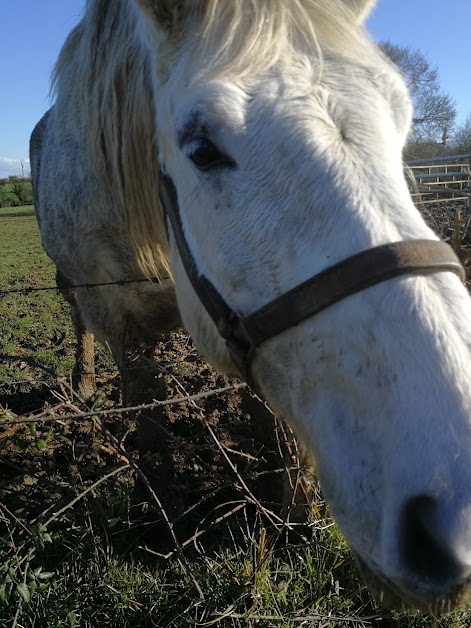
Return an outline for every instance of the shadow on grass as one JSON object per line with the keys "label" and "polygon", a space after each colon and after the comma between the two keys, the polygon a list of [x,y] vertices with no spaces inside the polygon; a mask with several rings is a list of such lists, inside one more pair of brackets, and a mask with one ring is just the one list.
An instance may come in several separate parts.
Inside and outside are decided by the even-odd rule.
{"label": "shadow on grass", "polygon": [[18,415],[26,415],[30,413],[35,412],[42,408],[47,404],[53,404],[58,400],[51,391],[50,386],[44,385],[38,388],[33,381],[30,385],[26,381],[15,386],[8,382],[0,382],[0,400],[3,396],[3,400],[11,411]]}
{"label": "shadow on grass", "polygon": [[26,210],[10,212],[0,211],[0,219],[11,218],[17,218],[34,216],[34,209],[32,206],[30,209],[26,209]]}

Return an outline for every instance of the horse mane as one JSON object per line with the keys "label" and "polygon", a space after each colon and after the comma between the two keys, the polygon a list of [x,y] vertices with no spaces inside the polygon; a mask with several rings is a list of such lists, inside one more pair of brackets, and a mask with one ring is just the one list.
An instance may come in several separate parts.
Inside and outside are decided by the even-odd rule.
{"label": "horse mane", "polygon": [[[105,196],[127,226],[127,232],[140,268],[146,277],[159,277],[168,272],[168,245],[158,191],[158,170],[155,121],[151,84],[149,54],[139,39],[136,13],[129,0],[87,0],[82,19],[69,35],[62,49],[53,73],[53,90],[62,102],[79,116],[85,136],[89,166],[96,175]],[[202,72],[225,71],[241,76],[268,68],[275,63],[293,59],[294,50],[300,51],[311,60],[317,74],[322,73],[322,52],[336,52],[364,63],[372,54],[365,54],[365,47],[372,46],[343,0],[183,0],[141,0],[154,17],[167,2],[170,13],[180,19],[175,55],[180,44],[188,42],[203,55]],[[178,16],[178,7],[186,7],[186,14]]]}
{"label": "horse mane", "polygon": [[365,64],[376,58],[372,53],[373,45],[349,7],[341,0],[193,0],[189,17],[196,13],[201,19],[201,30],[195,44],[210,57],[209,71],[227,71],[241,76],[266,69],[275,64],[285,61],[291,66],[294,57],[300,54],[317,66],[314,73],[321,76],[323,55],[327,53],[339,54],[345,58]]}
{"label": "horse mane", "polygon": [[53,73],[52,88],[62,106],[77,115],[77,121],[82,125],[86,147],[87,165],[95,175],[103,196],[127,227],[127,233],[139,268],[147,278],[160,278],[168,273],[168,245],[158,190],[158,171],[155,122],[150,79],[150,63],[147,55],[136,35],[136,17],[127,0],[87,0],[83,17],[69,35],[61,51]]}

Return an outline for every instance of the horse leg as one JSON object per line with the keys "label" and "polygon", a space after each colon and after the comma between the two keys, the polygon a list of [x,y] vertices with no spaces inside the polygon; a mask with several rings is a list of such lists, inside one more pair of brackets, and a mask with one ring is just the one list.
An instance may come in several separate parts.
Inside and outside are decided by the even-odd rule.
{"label": "horse leg", "polygon": [[75,291],[71,287],[67,278],[59,271],[57,271],[56,278],[57,285],[61,293],[70,306],[71,318],[73,325],[76,338],[76,347],[75,362],[72,373],[72,384],[73,388],[81,399],[86,401],[92,397],[96,391],[95,372],[94,349],[94,336],[85,326],[77,303]]}
{"label": "horse leg", "polygon": [[[139,459],[139,466],[149,484],[158,495],[167,513],[171,518],[185,511],[185,500],[178,492],[171,444],[169,437],[171,430],[168,407],[156,406],[155,408],[147,409],[133,413],[137,424]],[[156,355],[160,342],[155,339],[155,344],[136,341],[131,332],[131,326],[128,325],[126,335],[121,340],[118,353],[114,353],[121,375],[121,387],[123,407],[133,407],[150,403],[154,400],[164,400],[168,398],[168,392],[166,382],[156,360]],[[145,489],[142,484],[139,489]]]}
{"label": "horse leg", "polygon": [[[118,362],[120,368],[123,406],[135,406],[149,403],[153,400],[163,400],[167,398],[166,384],[157,364],[154,360],[154,354],[159,343],[153,344],[138,343],[131,341],[128,335],[121,353],[122,358]],[[166,427],[167,421],[166,412],[161,408],[158,407],[139,412],[137,419],[139,438],[139,450],[142,456],[147,451],[162,453],[166,448],[167,432]]]}
{"label": "horse leg", "polygon": [[[87,345],[91,336],[87,337],[85,326],[94,332],[98,340],[108,347],[119,370],[121,378],[121,394],[123,407],[138,406],[147,404],[156,398],[166,399],[166,389],[162,374],[153,358],[161,339],[158,329],[168,330],[178,323],[178,313],[174,304],[173,292],[166,291],[139,294],[137,289],[125,292],[123,288],[114,286],[90,289],[77,289],[76,296],[66,285],[63,292],[72,307],[78,305],[74,312],[77,316],[74,322],[78,336],[81,340],[79,350]],[[161,407],[154,410],[139,411],[135,413],[140,437],[140,451],[162,451],[162,441],[167,431],[164,428],[166,413]],[[80,353],[79,358],[84,359],[92,354]],[[88,373],[89,369],[85,366],[83,372]]]}
{"label": "horse leg", "polygon": [[71,317],[73,324],[77,341],[76,348],[75,362],[72,374],[72,384],[80,398],[86,401],[92,397],[96,391],[95,371],[94,348],[94,337],[92,333],[85,328],[78,307],[71,304]]}

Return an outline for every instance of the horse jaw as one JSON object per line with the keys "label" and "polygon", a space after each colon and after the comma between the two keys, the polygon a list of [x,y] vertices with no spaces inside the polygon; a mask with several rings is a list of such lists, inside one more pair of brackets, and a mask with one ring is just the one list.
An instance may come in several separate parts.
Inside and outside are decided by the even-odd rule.
{"label": "horse jaw", "polygon": [[[288,418],[314,454],[323,490],[335,519],[369,573],[368,580],[380,582],[382,595],[393,590],[414,607],[424,610],[441,605],[448,609],[468,594],[466,584],[471,574],[471,547],[470,464],[471,438],[469,372],[471,338],[469,330],[470,308],[467,295],[458,282],[445,276],[433,278],[403,278],[368,290],[350,298],[282,337],[273,339],[260,349],[254,366],[264,394],[270,398],[275,410]],[[459,307],[443,305],[452,298]]]}

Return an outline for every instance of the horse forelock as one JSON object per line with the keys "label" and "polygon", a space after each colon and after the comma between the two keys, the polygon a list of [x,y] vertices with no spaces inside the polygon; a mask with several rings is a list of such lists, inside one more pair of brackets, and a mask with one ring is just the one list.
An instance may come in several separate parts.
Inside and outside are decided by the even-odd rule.
{"label": "horse forelock", "polygon": [[261,71],[285,60],[290,64],[294,55],[300,53],[317,65],[323,54],[331,52],[361,63],[374,63],[382,57],[372,53],[373,47],[355,15],[344,0],[183,0],[175,30],[192,40],[194,45],[202,54],[206,53],[205,72],[229,72],[238,76]]}

